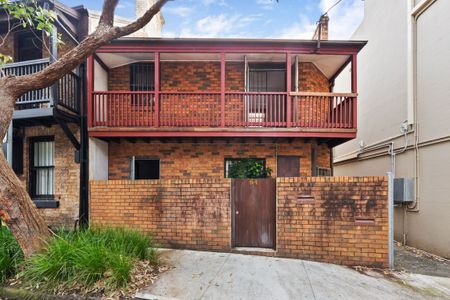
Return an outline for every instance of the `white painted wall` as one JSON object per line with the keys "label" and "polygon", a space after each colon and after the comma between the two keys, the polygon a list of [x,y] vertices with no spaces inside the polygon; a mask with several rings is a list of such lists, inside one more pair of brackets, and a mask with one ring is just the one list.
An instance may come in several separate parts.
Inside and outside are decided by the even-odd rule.
{"label": "white painted wall", "polygon": [[89,138],[89,180],[108,180],[108,143],[104,141],[94,138]]}
{"label": "white painted wall", "polygon": [[[417,104],[415,125],[417,138],[417,153],[413,146],[403,153],[396,156],[395,170],[397,177],[415,178],[417,166],[417,198],[418,204],[415,209],[409,209],[404,206],[396,209],[394,227],[396,240],[403,241],[405,237],[407,244],[450,258],[450,235],[448,231],[450,224],[450,78],[450,36],[448,36],[450,1],[444,0],[436,0],[417,20],[417,47],[415,52]],[[375,0],[365,0],[365,19],[352,38],[369,41],[358,57],[358,131],[357,138],[334,149],[335,175],[383,175],[391,169],[390,157],[386,155],[365,159],[356,157],[360,151],[360,141],[367,145],[383,140],[392,141],[397,149],[401,149],[405,143],[403,137],[389,138],[399,135],[400,124],[407,118],[408,106],[407,89],[408,26],[409,15],[407,1]],[[348,83],[349,78],[345,74],[336,81],[336,88]],[[408,145],[414,145],[414,133],[410,133],[408,140]],[[412,4],[419,4],[420,0],[413,0]]]}
{"label": "white painted wall", "polygon": [[108,91],[108,72],[105,70],[103,68],[98,62],[94,60],[94,77],[95,75],[94,84],[94,91]]}
{"label": "white painted wall", "polygon": [[[406,1],[378,0],[365,0],[365,16],[363,22],[351,38],[355,40],[367,40],[368,44],[362,49],[358,56],[358,129],[357,138],[340,146],[335,149],[335,159],[359,148],[360,140],[367,146],[389,136],[398,135],[400,125],[407,117],[407,108],[401,100],[406,98],[407,88],[406,69],[406,42]],[[349,84],[350,77],[344,69],[343,76],[338,77],[335,83],[335,91],[345,90],[341,87]],[[388,103],[389,110],[384,109]]]}
{"label": "white painted wall", "polygon": [[450,38],[448,30],[450,27],[450,1],[446,0],[438,0],[419,17],[417,23],[417,104],[419,132],[421,140],[441,137],[450,134]]}

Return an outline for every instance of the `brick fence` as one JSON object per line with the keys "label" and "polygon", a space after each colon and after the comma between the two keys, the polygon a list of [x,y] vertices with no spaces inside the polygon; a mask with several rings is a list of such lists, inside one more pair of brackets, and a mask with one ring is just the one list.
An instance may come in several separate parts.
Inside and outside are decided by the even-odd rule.
{"label": "brick fence", "polygon": [[387,181],[385,177],[301,177],[297,178],[277,178],[277,252],[279,256],[300,258],[349,265],[367,265],[381,267],[387,266],[388,256],[388,218],[387,195]]}
{"label": "brick fence", "polygon": [[176,248],[186,248],[202,250],[229,250],[231,237],[230,202],[230,179],[217,178],[213,179],[172,179],[127,181],[129,180],[90,181],[90,217],[93,224],[137,227],[153,233],[155,239],[161,246]]}
{"label": "brick fence", "polygon": [[[381,267],[387,266],[388,253],[387,184],[386,177],[298,177],[298,178],[277,178],[277,226],[276,256],[289,257],[329,262],[347,265],[365,265]],[[131,181],[127,180],[91,181],[90,190],[90,203],[91,223],[96,224],[136,227],[153,233],[156,241],[164,247],[185,248],[204,250],[231,251],[231,202],[230,198],[231,180],[222,178],[199,179],[171,179]]]}

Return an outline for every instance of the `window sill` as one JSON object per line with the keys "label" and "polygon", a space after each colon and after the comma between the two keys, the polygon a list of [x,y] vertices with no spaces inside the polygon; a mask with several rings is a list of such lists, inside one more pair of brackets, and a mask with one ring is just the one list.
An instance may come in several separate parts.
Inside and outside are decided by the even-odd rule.
{"label": "window sill", "polygon": [[33,201],[35,204],[37,208],[59,208],[59,201],[51,199],[33,199]]}

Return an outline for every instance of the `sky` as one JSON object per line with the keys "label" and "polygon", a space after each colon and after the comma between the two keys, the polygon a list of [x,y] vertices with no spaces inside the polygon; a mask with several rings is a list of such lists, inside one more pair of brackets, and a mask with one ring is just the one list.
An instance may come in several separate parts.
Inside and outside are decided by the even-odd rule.
{"label": "sky", "polygon": [[[310,39],[315,29],[317,21],[322,14],[335,4],[339,0],[281,0],[277,1],[273,0],[177,0],[168,2],[162,10],[165,21],[162,33],[163,37],[229,37],[252,38],[281,38]],[[343,0],[329,12],[330,21],[329,26],[329,39],[349,39],[362,20],[364,13],[364,0]],[[129,18],[135,19],[134,0],[120,0],[115,14]],[[89,9],[101,10],[102,0],[62,0],[63,3],[70,6],[83,5]]]}

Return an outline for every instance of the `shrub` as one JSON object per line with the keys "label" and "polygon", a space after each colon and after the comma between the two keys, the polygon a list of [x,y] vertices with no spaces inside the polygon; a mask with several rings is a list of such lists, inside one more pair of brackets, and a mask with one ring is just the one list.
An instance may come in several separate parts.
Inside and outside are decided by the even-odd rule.
{"label": "shrub", "polygon": [[67,232],[61,231],[49,241],[46,251],[35,255],[27,261],[23,274],[24,282],[29,284],[38,285],[41,289],[68,288],[79,286],[90,287],[99,280],[103,280],[112,287],[121,287],[127,285],[134,261],[147,259],[157,264],[154,245],[150,236],[136,230],[121,228],[95,228],[73,232]]}
{"label": "shrub", "polygon": [[271,168],[265,166],[265,162],[260,159],[252,158],[244,158],[240,159],[231,161],[229,168],[228,175],[229,178],[263,178],[270,177],[271,173]]}
{"label": "shrub", "polygon": [[12,234],[8,228],[0,223],[0,283],[2,283],[9,277],[14,275],[18,270],[19,265],[22,263],[24,257],[19,245]]}

